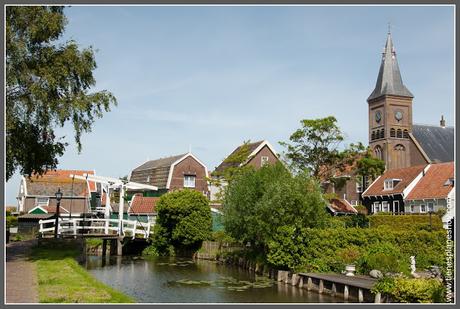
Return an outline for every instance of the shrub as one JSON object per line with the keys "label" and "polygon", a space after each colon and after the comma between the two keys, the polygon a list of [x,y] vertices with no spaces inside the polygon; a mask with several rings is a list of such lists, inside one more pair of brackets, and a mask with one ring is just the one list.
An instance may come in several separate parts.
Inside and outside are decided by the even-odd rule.
{"label": "shrub", "polygon": [[162,254],[171,255],[175,252],[185,253],[187,254],[192,253],[199,249],[203,241],[210,238],[211,234],[212,222],[211,213],[207,198],[199,192],[194,190],[181,190],[168,193],[162,196],[158,202],[157,207],[158,215],[154,229],[153,239],[153,243],[158,253]]}
{"label": "shrub", "polygon": [[358,215],[354,215],[347,218],[348,220],[344,223],[346,223],[346,227],[356,227],[365,228],[369,227],[369,220],[367,216],[361,213],[356,214]]}
{"label": "shrub", "polygon": [[445,287],[443,285],[438,279],[409,279],[400,277],[398,278],[391,278],[385,277],[380,279],[373,289],[373,293],[378,292],[389,295],[394,302],[407,303],[435,303],[444,302]]}
{"label": "shrub", "polygon": [[[415,215],[391,215],[384,213],[379,213],[369,216],[368,217],[371,228],[377,228],[382,226],[386,226],[395,229],[399,229],[406,230],[408,229],[417,230],[424,226],[424,229],[429,230],[429,215],[425,214]],[[441,218],[436,215],[432,215],[432,230],[443,230],[442,222]]]}
{"label": "shrub", "polygon": [[399,248],[393,244],[388,242],[382,242],[380,243],[376,243],[370,246],[366,250],[366,254],[359,260],[359,265],[361,272],[366,273],[374,269],[380,270],[384,273],[390,272],[395,273],[399,273],[401,272],[407,274],[409,273],[409,257],[402,255]]}

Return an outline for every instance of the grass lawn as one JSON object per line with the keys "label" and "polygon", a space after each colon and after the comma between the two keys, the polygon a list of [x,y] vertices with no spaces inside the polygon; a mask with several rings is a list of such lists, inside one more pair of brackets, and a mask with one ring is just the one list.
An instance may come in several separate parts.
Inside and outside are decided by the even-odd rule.
{"label": "grass lawn", "polygon": [[76,249],[67,248],[34,247],[31,257],[37,267],[38,278],[39,300],[40,303],[132,303],[135,301],[127,296],[98,281],[80,265],[75,259],[79,253]]}

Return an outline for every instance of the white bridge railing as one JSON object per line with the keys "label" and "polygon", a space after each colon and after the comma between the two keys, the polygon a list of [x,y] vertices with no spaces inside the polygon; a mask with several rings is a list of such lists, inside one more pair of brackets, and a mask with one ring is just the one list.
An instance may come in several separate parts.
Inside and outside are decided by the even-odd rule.
{"label": "white bridge railing", "polygon": [[[77,235],[81,233],[81,230],[87,231],[87,235],[101,234],[106,235],[117,235],[119,228],[118,229],[119,219],[106,219],[84,218],[59,218],[58,223],[58,234]],[[122,222],[123,226],[122,230],[123,232],[123,236],[130,236],[134,239],[136,236],[142,238],[148,238],[153,231],[152,226],[153,224],[149,222],[141,222],[134,220],[129,220],[123,219]],[[39,232],[42,236],[46,234],[53,234],[55,230],[55,219],[39,220]]]}

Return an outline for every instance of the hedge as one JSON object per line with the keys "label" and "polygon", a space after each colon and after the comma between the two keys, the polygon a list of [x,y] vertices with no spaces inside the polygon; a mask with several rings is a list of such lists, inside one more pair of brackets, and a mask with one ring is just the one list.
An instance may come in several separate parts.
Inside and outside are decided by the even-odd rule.
{"label": "hedge", "polygon": [[[430,220],[429,215],[425,214],[415,215],[394,215],[379,214],[375,215],[368,216],[370,224],[370,228],[376,228],[382,226],[386,226],[390,227],[394,229],[420,229],[429,230],[429,222]],[[443,230],[443,225],[440,216],[433,214],[431,217],[433,230]]]}

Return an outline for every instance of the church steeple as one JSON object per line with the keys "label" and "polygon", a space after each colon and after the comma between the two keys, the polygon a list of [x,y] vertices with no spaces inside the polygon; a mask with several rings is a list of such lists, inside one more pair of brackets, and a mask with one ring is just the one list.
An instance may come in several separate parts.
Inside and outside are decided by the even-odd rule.
{"label": "church steeple", "polygon": [[382,55],[382,60],[376,84],[375,88],[366,101],[369,101],[384,95],[393,95],[413,98],[414,97],[410,91],[403,84],[397,60],[396,55],[391,36],[390,29],[388,33],[384,51]]}

